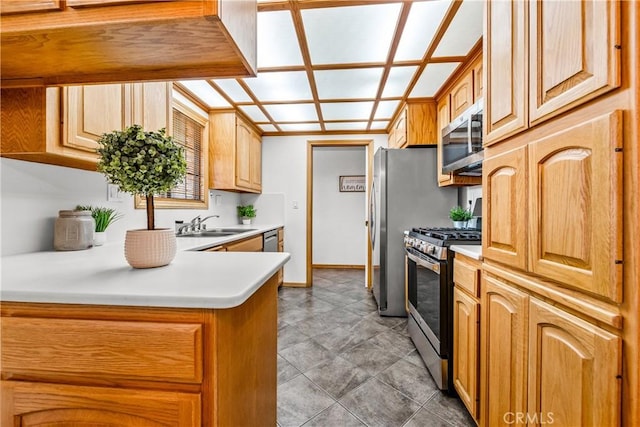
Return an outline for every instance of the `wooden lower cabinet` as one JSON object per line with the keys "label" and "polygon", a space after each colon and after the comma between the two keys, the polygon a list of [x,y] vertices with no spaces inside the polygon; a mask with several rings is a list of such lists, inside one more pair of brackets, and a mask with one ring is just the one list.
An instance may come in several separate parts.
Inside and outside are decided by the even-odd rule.
{"label": "wooden lower cabinet", "polygon": [[242,305],[226,309],[199,309],[70,305],[3,302],[1,309],[1,426],[181,426],[252,426],[276,424],[277,354],[277,283],[275,274]]}
{"label": "wooden lower cabinet", "polygon": [[263,236],[261,233],[260,235],[249,238],[236,242],[225,245],[227,251],[234,252],[263,252]]}
{"label": "wooden lower cabinet", "polygon": [[484,404],[481,410],[481,425],[489,427],[514,424],[510,414],[526,414],[527,380],[527,339],[528,295],[499,281],[483,272],[482,279],[481,355],[481,391]]}
{"label": "wooden lower cabinet", "polygon": [[606,426],[620,425],[622,338],[590,322],[549,304],[513,286],[508,282],[484,272],[482,281],[481,358],[481,390],[485,411],[481,413],[481,426],[515,425]]}
{"label": "wooden lower cabinet", "polygon": [[529,358],[528,413],[538,415],[538,422],[530,422],[529,425],[551,424],[565,426],[575,425],[612,426],[620,425],[621,379],[621,339],[603,329],[550,305],[532,298],[529,307]]}
{"label": "wooden lower cabinet", "polygon": [[479,412],[478,403],[478,342],[479,324],[480,304],[477,300],[458,288],[454,286],[453,301],[453,319],[454,323],[453,344],[453,362],[454,386],[460,398],[467,408],[472,417],[477,421]]}
{"label": "wooden lower cabinet", "polygon": [[199,427],[201,423],[201,394],[148,390],[131,390],[112,387],[93,387],[14,381],[2,381],[2,425],[37,426],[62,426],[66,425],[81,426],[148,426],[152,427],[171,426],[188,426]]}

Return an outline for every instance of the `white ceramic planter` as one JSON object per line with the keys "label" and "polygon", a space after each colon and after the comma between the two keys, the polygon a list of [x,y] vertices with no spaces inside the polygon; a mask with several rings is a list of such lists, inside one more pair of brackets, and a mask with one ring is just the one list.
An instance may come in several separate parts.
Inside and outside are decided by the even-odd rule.
{"label": "white ceramic planter", "polygon": [[159,229],[153,230],[140,229],[126,231],[125,246],[125,257],[128,263],[134,268],[150,268],[168,265],[175,257],[177,248],[176,243],[176,237],[174,231],[170,229]]}
{"label": "white ceramic planter", "polygon": [[242,220],[242,224],[246,225],[250,225],[251,223],[251,218],[243,218]]}
{"label": "white ceramic planter", "polygon": [[467,221],[453,221],[453,227],[456,229],[462,229],[466,228],[467,224]]}
{"label": "white ceramic planter", "polygon": [[101,246],[105,244],[107,239],[106,232],[96,232],[98,231],[94,232],[94,241],[93,239],[94,246]]}

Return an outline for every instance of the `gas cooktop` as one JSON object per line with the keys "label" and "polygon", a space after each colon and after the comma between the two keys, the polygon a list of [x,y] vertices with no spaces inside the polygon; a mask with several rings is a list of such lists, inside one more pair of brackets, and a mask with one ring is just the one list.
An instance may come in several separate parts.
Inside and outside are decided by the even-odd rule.
{"label": "gas cooktop", "polygon": [[431,227],[415,227],[410,230],[409,236],[426,241],[439,246],[449,246],[455,244],[468,244],[472,245],[481,243],[482,234],[480,230],[474,229],[437,228]]}

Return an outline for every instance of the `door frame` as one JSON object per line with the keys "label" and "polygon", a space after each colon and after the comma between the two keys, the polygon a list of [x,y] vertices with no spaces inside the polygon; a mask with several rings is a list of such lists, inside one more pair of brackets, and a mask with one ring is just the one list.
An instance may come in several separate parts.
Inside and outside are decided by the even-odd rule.
{"label": "door frame", "polygon": [[[367,191],[365,195],[365,201],[367,201],[371,191],[371,187],[373,176],[373,166],[374,146],[373,139],[358,139],[354,140],[307,140],[307,212],[306,237],[307,241],[306,256],[306,287],[312,287],[312,258],[313,252],[312,238],[313,224],[313,149],[316,147],[354,147],[361,146],[366,148]],[[372,249],[370,237],[367,237],[367,258],[366,285],[369,290],[372,285]],[[365,207],[366,222],[364,226],[368,226],[369,216],[368,212]]]}

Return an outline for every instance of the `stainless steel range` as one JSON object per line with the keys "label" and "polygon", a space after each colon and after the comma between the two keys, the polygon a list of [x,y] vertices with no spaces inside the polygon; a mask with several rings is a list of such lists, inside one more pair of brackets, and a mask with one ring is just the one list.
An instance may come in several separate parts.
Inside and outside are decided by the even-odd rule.
{"label": "stainless steel range", "polygon": [[476,245],[481,244],[481,230],[464,230],[448,228],[429,228],[423,227],[405,231],[404,240],[407,263],[406,268],[407,273],[408,325],[409,334],[431,374],[441,390],[454,394],[453,376],[451,359],[453,355],[453,282],[452,278],[453,254],[448,247],[455,244]]}

